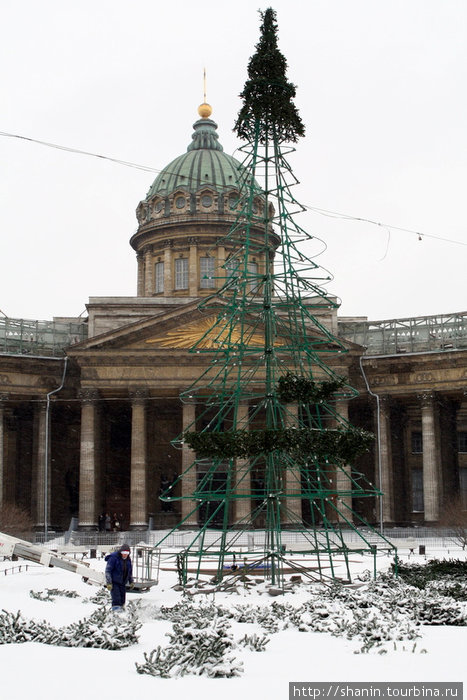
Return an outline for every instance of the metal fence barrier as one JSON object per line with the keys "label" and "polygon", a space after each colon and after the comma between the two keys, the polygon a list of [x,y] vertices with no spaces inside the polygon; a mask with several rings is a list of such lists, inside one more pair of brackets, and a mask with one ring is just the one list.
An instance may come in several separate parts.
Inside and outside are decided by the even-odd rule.
{"label": "metal fence barrier", "polygon": [[[71,545],[91,548],[106,547],[116,548],[124,543],[131,545],[144,544],[154,546],[163,540],[162,547],[167,548],[185,548],[195,539],[199,531],[180,530],[173,532],[161,530],[145,530],[107,533],[95,532],[69,531],[64,533],[50,532],[47,541],[47,546],[52,547]],[[428,549],[452,549],[460,546],[454,533],[448,528],[438,528],[421,527],[417,528],[385,528],[383,535],[394,544],[400,539],[402,547],[410,540],[416,541],[417,545],[423,545]],[[266,534],[263,530],[241,531],[233,530],[228,535],[227,544],[251,548],[264,546]],[[378,533],[372,530],[359,529],[360,533],[349,530],[343,530],[343,541],[349,545],[360,542],[362,536],[368,543],[377,544],[379,540]],[[282,531],[282,541],[285,546],[303,541],[303,533]],[[217,530],[208,530],[205,535],[205,545],[215,545],[216,541],[220,541],[221,533]],[[44,544],[44,533],[35,533],[34,540],[37,544]],[[319,539],[321,531],[317,530],[316,535]],[[310,531],[310,538],[315,536],[314,532]]]}

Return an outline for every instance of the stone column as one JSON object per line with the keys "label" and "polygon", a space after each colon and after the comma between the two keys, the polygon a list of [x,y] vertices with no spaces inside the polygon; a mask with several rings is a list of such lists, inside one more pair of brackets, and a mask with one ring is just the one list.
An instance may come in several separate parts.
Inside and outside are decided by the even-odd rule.
{"label": "stone column", "polygon": [[435,403],[435,393],[428,391],[419,396],[421,406],[422,426],[423,461],[423,486],[424,508],[424,518],[426,522],[433,522],[439,520],[440,504],[440,498],[442,493],[441,472],[439,441],[439,435],[437,423],[438,418]]}
{"label": "stone column", "polygon": [[[239,459],[237,458],[235,462],[235,494],[240,497],[234,499],[234,511],[233,518],[235,524],[241,521],[242,525],[248,522],[251,512],[251,498],[247,496],[251,494],[251,478],[250,463],[248,459]],[[237,412],[236,429],[248,429],[248,418],[249,406],[247,402],[239,405]]]}
{"label": "stone column", "polygon": [[383,493],[382,506],[383,523],[394,522],[393,476],[392,473],[391,417],[390,418],[391,402],[389,396],[381,396],[379,400],[380,406],[380,440],[381,462],[381,484],[378,484]]}
{"label": "stone column", "polygon": [[173,241],[169,239],[165,241],[164,246],[164,296],[172,296],[174,288],[173,275],[173,250],[172,252]]}
{"label": "stone column", "polygon": [[145,271],[144,292],[145,296],[152,296],[154,292],[154,279],[153,270],[154,266],[153,261],[152,250],[151,246],[147,246],[144,250],[144,265]]}
{"label": "stone column", "polygon": [[199,281],[198,264],[198,254],[197,239],[194,237],[189,237],[189,244],[190,245],[189,252],[188,272],[189,282],[189,296],[194,297],[198,296]]}
{"label": "stone column", "polygon": [[[189,468],[193,463],[196,456],[194,451],[184,444],[182,451],[182,468],[181,491],[182,498],[181,505],[181,515],[184,528],[198,528],[198,514],[196,510],[192,513],[190,512],[195,508],[196,504],[194,499],[188,497],[195,492],[197,485],[197,468],[195,464],[190,470]],[[195,404],[184,403],[182,421],[183,431],[189,430],[194,430],[195,412],[196,407]]]}
{"label": "stone column", "polygon": [[8,396],[0,393],[0,508],[2,507],[4,495],[4,485],[6,469],[6,446],[5,417],[5,410],[4,408],[5,402]]}
{"label": "stone column", "polygon": [[[352,522],[352,496],[351,465],[347,465],[341,466],[337,465],[335,469],[335,479],[337,516],[339,522],[344,523],[349,521]],[[348,421],[349,413],[348,407],[349,403],[348,399],[342,399],[337,402],[336,409],[340,416],[346,421]]]}
{"label": "stone column", "polygon": [[90,389],[82,392],[80,397],[82,401],[81,410],[80,466],[79,491],[79,529],[86,530],[97,530],[97,519],[96,484],[98,476],[98,452],[96,442],[97,416],[97,407],[98,391]]}
{"label": "stone column", "polygon": [[147,453],[146,406],[147,391],[135,391],[130,394],[132,406],[131,458],[130,516],[130,529],[137,530],[147,529],[148,524],[147,515],[147,472],[146,457]]}
{"label": "stone column", "polygon": [[140,252],[138,252],[136,257],[137,259],[137,296],[141,297],[145,295],[145,290],[144,260],[143,254]]}
{"label": "stone column", "polygon": [[[36,404],[37,418],[36,423],[37,427],[36,458],[36,478],[35,483],[36,499],[35,526],[38,530],[44,527],[45,500],[46,476],[46,466],[45,462],[46,456],[46,439],[45,435],[46,429],[46,413],[47,405],[45,401]],[[50,455],[49,453],[47,467],[47,523],[50,523]]]}
{"label": "stone column", "polygon": [[225,263],[226,254],[224,245],[218,245],[217,248],[216,275],[216,287],[221,288],[225,282],[226,274],[226,270],[222,267]]}
{"label": "stone column", "polygon": [[[297,494],[296,497],[291,497],[282,499],[281,514],[282,525],[294,525],[302,523],[302,502],[300,497],[302,488],[301,485],[301,474],[297,466],[293,471],[290,466],[284,470],[283,477],[283,491],[287,494]],[[298,404],[290,404],[285,408],[288,412],[284,419],[285,427],[298,427]]]}

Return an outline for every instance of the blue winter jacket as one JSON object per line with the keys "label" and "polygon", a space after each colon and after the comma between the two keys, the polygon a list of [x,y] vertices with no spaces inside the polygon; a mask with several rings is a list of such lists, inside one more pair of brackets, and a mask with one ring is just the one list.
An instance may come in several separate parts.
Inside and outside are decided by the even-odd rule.
{"label": "blue winter jacket", "polygon": [[126,560],[126,574],[124,578],[124,561],[119,551],[116,551],[105,557],[106,565],[105,575],[107,584],[108,583],[124,585],[133,583],[132,568],[132,564],[129,556]]}

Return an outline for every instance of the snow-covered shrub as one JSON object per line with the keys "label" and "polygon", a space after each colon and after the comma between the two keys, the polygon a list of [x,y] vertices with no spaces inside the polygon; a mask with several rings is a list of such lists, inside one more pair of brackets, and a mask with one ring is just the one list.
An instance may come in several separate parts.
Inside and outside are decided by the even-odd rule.
{"label": "snow-covered shrub", "polygon": [[[449,560],[431,560],[425,564],[403,564],[399,563],[397,567],[398,577],[406,583],[423,590],[429,582],[437,580],[446,580],[464,582],[467,580],[467,560],[459,560],[451,559]],[[395,571],[395,564],[391,566]]]}
{"label": "snow-covered shrub", "polygon": [[81,601],[84,603],[91,603],[99,605],[99,606],[104,604],[109,601],[109,594],[106,588],[99,588],[97,592],[92,596],[88,598],[85,598]]}
{"label": "snow-covered shrub", "polygon": [[171,643],[164,649],[159,646],[149,654],[144,653],[145,663],[141,664],[136,663],[136,672],[165,678],[190,674],[195,675],[204,675],[213,678],[238,676],[243,670],[242,663],[235,659],[233,653],[235,646],[232,636],[229,631],[230,625],[227,620],[217,618],[204,627],[192,626],[188,621],[184,624],[179,622],[173,624],[173,633],[168,634]]}
{"label": "snow-covered shrub", "polygon": [[4,644],[28,642],[38,642],[50,645],[72,647],[89,647],[115,650],[130,646],[138,641],[137,632],[142,624],[132,615],[131,617],[119,616],[104,608],[100,608],[89,617],[61,628],[54,628],[45,621],[25,620],[19,611],[15,614],[5,611],[0,615],[0,644]]}
{"label": "snow-covered shrub", "polygon": [[0,616],[0,644],[22,643],[34,641],[41,642],[47,644],[54,643],[54,640],[60,638],[56,630],[44,620],[39,623],[33,620],[26,620],[22,615],[20,611],[13,613],[3,610]]}
{"label": "snow-covered shrub", "polygon": [[455,600],[460,601],[467,602],[467,583],[460,581],[448,579],[443,579],[441,580],[431,581],[427,583],[425,590],[431,594],[436,593],[440,595],[452,598]]}
{"label": "snow-covered shrub", "polygon": [[60,629],[61,637],[60,646],[101,648],[101,649],[114,650],[124,648],[136,643],[138,639],[137,632],[142,625],[133,615],[117,614],[101,606],[88,617]]}
{"label": "snow-covered shrub", "polygon": [[233,615],[229,609],[213,603],[201,604],[196,605],[191,602],[180,602],[171,607],[165,606],[161,606],[155,613],[155,619],[161,619],[168,620],[174,623],[190,621],[194,624],[203,624],[204,627],[211,620],[222,617],[231,618]]}
{"label": "snow-covered shrub", "polygon": [[43,601],[48,602],[53,602],[56,597],[78,598],[79,594],[75,591],[64,590],[58,589],[45,589],[45,591],[36,591],[30,590],[30,597]]}
{"label": "snow-covered shrub", "polygon": [[253,651],[260,652],[265,651],[266,646],[270,640],[266,635],[259,637],[255,634],[251,635],[245,635],[246,636],[240,639],[238,643]]}
{"label": "snow-covered shrub", "polygon": [[416,620],[422,624],[429,625],[439,625],[462,626],[467,625],[467,607],[465,603],[461,603],[441,595],[433,595],[428,592],[424,592],[414,600],[413,616]]}

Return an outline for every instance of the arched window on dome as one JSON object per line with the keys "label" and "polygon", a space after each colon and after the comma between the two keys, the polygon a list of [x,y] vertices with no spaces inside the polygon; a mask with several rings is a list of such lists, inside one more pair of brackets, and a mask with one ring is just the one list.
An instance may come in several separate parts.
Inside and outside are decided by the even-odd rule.
{"label": "arched window on dome", "polygon": [[175,214],[181,214],[185,212],[189,204],[189,198],[184,191],[174,193],[173,198],[173,203],[172,207]]}
{"label": "arched window on dome", "polygon": [[153,209],[154,215],[158,217],[162,216],[164,209],[164,204],[162,199],[157,199],[154,203],[153,205]]}
{"label": "arched window on dome", "polygon": [[146,204],[142,202],[141,201],[137,208],[136,212],[137,218],[139,224],[144,224],[146,221],[148,217],[148,208]]}
{"label": "arched window on dome", "polygon": [[201,206],[201,210],[212,210],[215,203],[215,199],[213,191],[208,190],[204,190],[206,191],[201,192],[199,196],[199,201]]}
{"label": "arched window on dome", "polygon": [[235,211],[238,209],[239,205],[239,196],[238,192],[233,191],[235,192],[230,192],[228,196],[228,209],[231,211]]}

